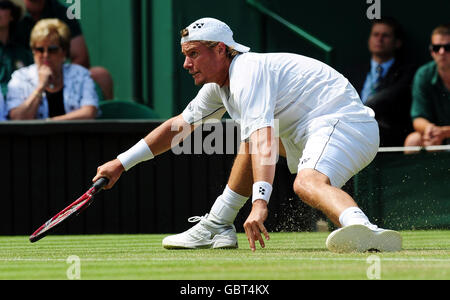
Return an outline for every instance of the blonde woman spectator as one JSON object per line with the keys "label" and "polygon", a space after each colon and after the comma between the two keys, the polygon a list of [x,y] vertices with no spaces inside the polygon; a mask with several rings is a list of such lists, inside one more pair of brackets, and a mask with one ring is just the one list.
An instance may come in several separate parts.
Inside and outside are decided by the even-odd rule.
{"label": "blonde woman spectator", "polygon": [[67,25],[58,19],[43,19],[36,24],[31,33],[30,46],[33,52],[34,64],[18,70],[12,74],[12,78],[8,85],[8,92],[6,102],[6,107],[9,119],[14,120],[47,119],[60,120],[93,119],[97,116],[98,98],[93,81],[88,70],[80,65],[65,63],[70,54],[70,31]]}
{"label": "blonde woman spectator", "polygon": [[70,52],[70,59],[72,63],[81,65],[90,70],[91,76],[98,86],[101,91],[102,97],[106,100],[114,99],[114,86],[113,79],[110,73],[105,67],[99,66],[91,66],[88,48],[79,20],[75,18],[72,19],[68,17],[68,8],[65,6],[72,1],[62,0],[15,0],[22,1],[25,11],[24,17],[18,22],[16,32],[14,39],[17,43],[28,48],[31,30],[39,20],[50,18],[56,18],[66,23],[71,31]]}

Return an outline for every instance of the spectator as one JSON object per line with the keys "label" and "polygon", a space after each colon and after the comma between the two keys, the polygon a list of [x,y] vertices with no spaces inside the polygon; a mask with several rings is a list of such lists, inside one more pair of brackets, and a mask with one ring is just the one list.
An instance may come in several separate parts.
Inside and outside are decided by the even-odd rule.
{"label": "spectator", "polygon": [[6,96],[6,89],[12,73],[19,68],[32,64],[33,60],[31,53],[28,48],[23,47],[18,44],[11,41],[11,35],[14,28],[21,15],[21,8],[9,0],[0,0],[0,82],[2,93]]}
{"label": "spectator", "polygon": [[405,141],[405,146],[426,146],[450,144],[450,23],[441,25],[434,29],[431,35],[431,39],[430,52],[433,60],[419,68],[414,78],[412,93],[413,97],[411,112],[411,117],[413,121],[414,132],[409,135]]}
{"label": "spectator", "polygon": [[70,42],[70,59],[72,63],[81,65],[89,69],[92,77],[101,89],[104,99],[113,99],[113,81],[109,71],[102,67],[91,67],[88,50],[82,31],[80,24],[77,19],[69,19],[67,16],[67,8],[56,0],[24,0],[26,9],[25,17],[18,23],[16,38],[18,43],[26,47],[29,47],[29,37],[32,29],[39,20],[46,18],[58,18],[67,24],[70,29],[72,38]]}
{"label": "spectator", "polygon": [[359,93],[364,104],[375,111],[375,117],[378,123],[380,131],[380,146],[384,147],[395,146],[402,146],[406,137],[412,130],[409,113],[411,105],[411,84],[416,68],[414,65],[405,62],[403,56],[404,36],[402,28],[398,22],[391,18],[385,18],[383,19],[375,20],[372,24],[368,42],[368,48],[371,55],[371,61],[355,67],[347,72],[347,76]]}
{"label": "spectator", "polygon": [[8,91],[6,105],[10,120],[46,119],[50,118],[56,120],[91,119],[96,118],[98,103],[98,98],[93,81],[88,70],[81,66],[74,64],[65,63],[66,59],[70,52],[70,31],[67,25],[58,19],[43,19],[36,24],[32,31],[30,43],[33,53],[35,64],[18,70],[12,74],[12,78],[8,85]]}

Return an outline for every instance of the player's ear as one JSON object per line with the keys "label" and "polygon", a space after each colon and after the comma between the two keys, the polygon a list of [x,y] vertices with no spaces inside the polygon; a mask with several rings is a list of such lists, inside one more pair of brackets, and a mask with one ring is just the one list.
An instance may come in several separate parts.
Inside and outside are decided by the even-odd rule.
{"label": "player's ear", "polygon": [[218,54],[222,55],[226,55],[226,45],[222,42],[220,42],[217,46],[216,48],[218,52]]}

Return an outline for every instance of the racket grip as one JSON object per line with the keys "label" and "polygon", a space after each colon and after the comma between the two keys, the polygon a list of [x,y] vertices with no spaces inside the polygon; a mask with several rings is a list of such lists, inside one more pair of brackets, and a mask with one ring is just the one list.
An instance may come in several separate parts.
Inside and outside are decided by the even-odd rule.
{"label": "racket grip", "polygon": [[107,185],[109,181],[107,178],[103,177],[102,177],[96,181],[93,185],[93,186],[95,189],[95,191],[100,191],[103,187]]}

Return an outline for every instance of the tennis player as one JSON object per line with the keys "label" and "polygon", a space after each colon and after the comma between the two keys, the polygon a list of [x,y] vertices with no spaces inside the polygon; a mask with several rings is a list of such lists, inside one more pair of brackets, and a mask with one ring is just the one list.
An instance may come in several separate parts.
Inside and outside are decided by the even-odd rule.
{"label": "tennis player", "polygon": [[379,228],[371,223],[352,198],[340,188],[373,160],[379,148],[379,134],[373,111],[363,105],[357,93],[347,79],[326,64],[304,56],[286,53],[273,53],[265,54],[249,52],[249,48],[234,41],[232,32],[227,24],[212,18],[201,18],[182,30],[181,48],[185,58],[183,67],[192,75],[196,85],[202,85],[200,91],[181,114],[166,121],[131,148],[113,160],[99,167],[94,181],[101,177],[106,177],[111,181],[106,188],[111,188],[123,172],[170,149],[202,122],[208,119],[220,119],[226,111],[240,124],[242,142],[240,151],[235,160],[226,188],[216,200],[208,214],[189,219],[200,222],[185,232],[167,237],[161,242],[165,248],[234,248],[238,246],[234,222],[238,211],[252,195],[252,209],[244,225],[251,250],[255,252],[257,241],[264,249],[266,240],[270,238],[264,224],[268,214],[268,207],[278,154],[286,157],[290,171],[297,174],[293,187],[294,191],[304,202],[322,211],[339,228],[330,234],[325,243],[329,250],[337,252],[363,252],[368,250],[397,251],[402,248],[402,238],[398,232]]}

